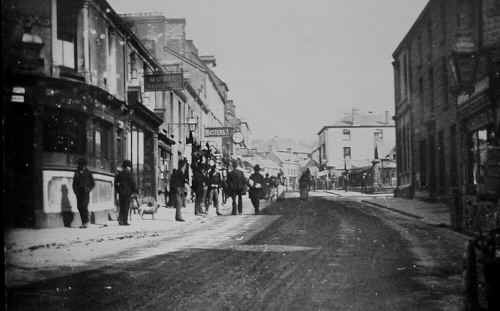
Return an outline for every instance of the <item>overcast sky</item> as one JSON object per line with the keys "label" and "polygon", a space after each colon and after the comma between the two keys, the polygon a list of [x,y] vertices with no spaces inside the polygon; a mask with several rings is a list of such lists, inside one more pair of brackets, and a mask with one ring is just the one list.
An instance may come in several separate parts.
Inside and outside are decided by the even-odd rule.
{"label": "overcast sky", "polygon": [[276,136],[313,140],[319,128],[336,120],[353,107],[368,111],[393,111],[394,101],[393,78],[391,55],[428,0],[215,0],[108,0],[119,13],[150,11],[162,11],[169,17],[184,17],[187,21],[187,37],[195,41],[201,55],[215,55],[217,59],[216,73],[229,85],[231,95],[237,106],[237,115],[249,121],[255,139]]}

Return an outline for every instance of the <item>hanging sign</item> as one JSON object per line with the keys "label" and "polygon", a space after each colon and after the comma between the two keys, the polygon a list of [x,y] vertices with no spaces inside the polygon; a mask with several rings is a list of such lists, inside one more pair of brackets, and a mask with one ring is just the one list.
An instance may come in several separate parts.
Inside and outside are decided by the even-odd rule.
{"label": "hanging sign", "polygon": [[205,130],[205,137],[231,137],[232,129],[231,127],[206,127]]}
{"label": "hanging sign", "polygon": [[156,91],[179,90],[184,90],[184,81],[183,72],[175,73],[153,74],[144,76],[144,87],[145,91]]}

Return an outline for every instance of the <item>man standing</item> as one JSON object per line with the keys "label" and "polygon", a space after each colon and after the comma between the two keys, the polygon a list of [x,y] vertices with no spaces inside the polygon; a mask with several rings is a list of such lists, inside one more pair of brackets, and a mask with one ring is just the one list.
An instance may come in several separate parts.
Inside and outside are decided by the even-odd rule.
{"label": "man standing", "polygon": [[[218,216],[223,215],[219,211],[219,190],[221,186],[222,182],[221,176],[219,172],[217,172],[215,163],[212,159],[210,162],[210,170],[208,173],[208,205],[212,204],[216,209],[216,213]],[[206,212],[208,213],[208,207]]]}
{"label": "man standing", "polygon": [[257,216],[260,212],[260,199],[261,199],[263,195],[264,177],[259,173],[260,171],[260,167],[259,165],[255,165],[254,169],[254,173],[249,177],[249,184],[250,188],[249,192],[249,196],[254,207],[255,213]]}
{"label": "man standing", "polygon": [[90,191],[94,188],[95,184],[93,177],[87,167],[87,163],[85,159],[82,158],[77,161],[77,169],[74,174],[73,180],[72,187],[77,199],[77,208],[79,212],[81,219],[82,224],[80,228],[87,228],[89,222],[88,211],[89,197]]}
{"label": "man standing", "polygon": [[[227,177],[228,193],[231,197],[232,201],[232,215],[242,214],[242,196],[246,182],[243,172],[238,169],[238,165],[236,161],[233,161],[232,166],[233,170],[228,173]],[[236,203],[236,199],[239,201]]]}
{"label": "man standing", "polygon": [[175,220],[182,222],[186,221],[182,218],[182,209],[184,202],[184,198],[186,194],[186,190],[185,185],[186,180],[185,177],[187,169],[187,162],[183,162],[178,164],[182,165],[178,169],[173,171],[171,179],[170,188],[173,192],[174,198],[174,205],[176,209]]}
{"label": "man standing", "polygon": [[137,189],[136,184],[132,175],[132,162],[129,160],[124,160],[122,164],[122,170],[116,175],[115,180],[115,189],[118,194],[119,198],[119,214],[118,221],[119,225],[129,225],[128,220],[128,216],[130,204],[130,199],[132,194],[137,193]]}
{"label": "man standing", "polygon": [[206,185],[205,175],[203,174],[201,161],[197,161],[197,162],[192,164],[193,173],[192,180],[192,184],[191,189],[195,196],[195,215],[202,215],[203,211],[202,207],[204,196],[204,188]]}

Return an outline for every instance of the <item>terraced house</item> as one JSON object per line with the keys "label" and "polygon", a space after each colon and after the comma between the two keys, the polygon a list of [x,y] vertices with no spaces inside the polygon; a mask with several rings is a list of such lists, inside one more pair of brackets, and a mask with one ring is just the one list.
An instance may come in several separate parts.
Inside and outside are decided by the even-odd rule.
{"label": "terraced house", "polygon": [[500,0],[430,0],[426,6],[394,52],[393,57],[397,141],[398,181],[397,195],[449,202],[454,208],[452,214],[455,227],[471,231],[497,220],[500,183],[500,140],[499,80],[500,76]]}

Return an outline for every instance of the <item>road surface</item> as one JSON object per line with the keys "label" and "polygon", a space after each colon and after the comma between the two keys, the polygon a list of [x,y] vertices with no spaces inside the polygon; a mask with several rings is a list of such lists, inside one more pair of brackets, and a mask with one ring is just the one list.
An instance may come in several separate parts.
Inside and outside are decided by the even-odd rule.
{"label": "road surface", "polygon": [[427,225],[416,220],[373,208],[352,200],[316,197],[307,202],[291,199],[272,204],[259,217],[248,215],[239,220],[238,226],[224,226],[230,219],[239,216],[217,217],[211,229],[201,232],[186,232],[184,236],[164,237],[146,244],[88,262],[85,268],[59,276],[55,272],[41,281],[7,288],[7,303],[10,310],[437,310],[460,310],[463,237],[445,228]]}

